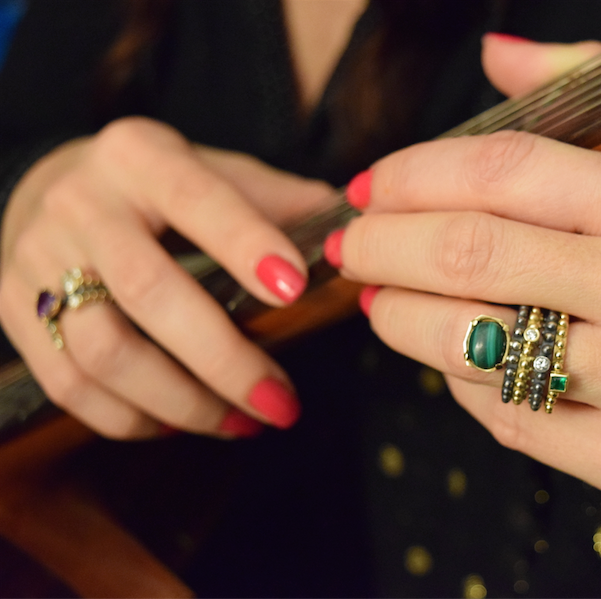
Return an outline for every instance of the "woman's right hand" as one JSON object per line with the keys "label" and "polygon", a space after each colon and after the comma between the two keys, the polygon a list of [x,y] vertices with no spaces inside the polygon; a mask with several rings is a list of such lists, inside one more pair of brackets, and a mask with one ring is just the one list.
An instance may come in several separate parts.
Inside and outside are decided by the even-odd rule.
{"label": "woman's right hand", "polygon": [[[3,222],[0,291],[0,318],[3,328],[51,400],[103,435],[116,438],[139,438],[157,435],[166,427],[226,437],[247,436],[257,433],[264,423],[287,429],[299,416],[299,405],[287,376],[273,360],[241,334],[215,300],[185,272],[156,240],[170,226],[224,266],[245,288],[262,301],[275,306],[293,302],[305,288],[306,268],[301,254],[271,221],[281,223],[297,213],[299,204],[314,209],[329,193],[327,185],[280,172],[249,156],[193,146],[172,128],[148,119],[130,118],[113,122],[93,137],[72,141],[57,148],[33,166],[12,193]],[[58,289],[62,273],[75,266],[102,279],[117,304],[98,304],[61,312],[60,325],[66,348],[58,351],[36,314],[35,301],[41,289]]]}

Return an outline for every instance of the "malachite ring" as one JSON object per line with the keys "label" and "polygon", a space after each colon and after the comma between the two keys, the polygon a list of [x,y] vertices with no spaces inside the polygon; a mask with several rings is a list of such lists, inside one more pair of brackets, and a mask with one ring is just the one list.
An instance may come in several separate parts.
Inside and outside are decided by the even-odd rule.
{"label": "malachite ring", "polygon": [[467,365],[485,372],[493,372],[503,366],[507,358],[510,340],[510,333],[508,325],[500,319],[485,315],[481,315],[470,322],[464,341],[464,358]]}

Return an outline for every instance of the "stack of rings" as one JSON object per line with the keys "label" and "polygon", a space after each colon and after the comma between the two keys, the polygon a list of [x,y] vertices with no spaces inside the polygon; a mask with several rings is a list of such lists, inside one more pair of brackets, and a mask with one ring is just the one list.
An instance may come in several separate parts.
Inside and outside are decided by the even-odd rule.
{"label": "stack of rings", "polygon": [[65,345],[59,326],[59,317],[64,309],[77,309],[87,304],[96,303],[112,302],[113,298],[106,287],[100,280],[89,275],[83,275],[81,268],[73,268],[65,272],[61,279],[63,293],[57,294],[47,289],[42,290],[38,295],[37,304],[37,315],[46,327],[56,348],[63,349]]}
{"label": "stack of rings", "polygon": [[532,410],[537,411],[544,402],[545,412],[550,414],[560,394],[568,390],[569,375],[563,371],[569,323],[569,318],[567,314],[530,306],[520,306],[514,328],[510,335],[508,326],[500,319],[482,315],[471,321],[464,342],[464,358],[467,365],[485,372],[492,372],[506,365],[501,395],[503,403],[512,402],[517,405],[527,400]]}

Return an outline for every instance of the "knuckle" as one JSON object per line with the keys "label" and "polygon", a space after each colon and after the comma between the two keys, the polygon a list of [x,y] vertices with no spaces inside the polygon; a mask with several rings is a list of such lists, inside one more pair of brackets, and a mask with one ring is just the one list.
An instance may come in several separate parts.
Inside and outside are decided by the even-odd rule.
{"label": "knuckle", "polygon": [[114,266],[113,279],[119,283],[112,286],[112,291],[120,305],[127,307],[131,310],[136,310],[142,307],[148,309],[155,305],[162,295],[162,290],[169,289],[167,267],[159,263],[148,264],[144,263],[138,265],[122,261],[116,261]]}
{"label": "knuckle", "polygon": [[206,354],[204,358],[202,369],[203,378],[210,384],[214,385],[218,381],[228,380],[231,376],[232,364],[240,360],[244,353],[246,348],[241,336],[234,331],[227,331],[223,330],[218,340],[214,344],[211,351]]}
{"label": "knuckle", "polygon": [[182,172],[177,174],[165,200],[169,212],[174,215],[191,216],[202,201],[215,194],[220,182],[218,178],[209,171],[203,168],[198,164],[197,168],[182,168]]}
{"label": "knuckle", "polygon": [[138,117],[127,117],[110,123],[98,132],[91,147],[90,156],[93,164],[109,171],[114,164],[128,165],[144,149],[144,127]]}
{"label": "knuckle", "polygon": [[67,371],[63,370],[48,373],[42,380],[42,385],[49,399],[61,407],[69,411],[74,411],[79,403],[79,399],[82,395],[82,390],[85,384],[84,377],[72,369]]}
{"label": "knuckle", "polygon": [[526,170],[525,164],[528,158],[535,152],[537,145],[537,137],[523,132],[509,131],[503,131],[477,137],[471,151],[468,155],[464,172],[468,187],[477,195],[485,196],[490,193],[501,191],[511,185],[513,180]]}
{"label": "knuckle", "polygon": [[52,183],[46,190],[41,199],[42,208],[45,214],[53,215],[58,214],[71,214],[73,206],[78,196],[77,186],[74,175],[65,174]]}
{"label": "knuckle", "polygon": [[523,452],[527,450],[528,432],[524,429],[524,425],[517,415],[518,410],[498,410],[494,420],[489,424],[489,429],[494,438],[503,446],[509,449]]}
{"label": "knuckle", "polygon": [[502,253],[502,231],[500,224],[489,215],[480,213],[461,213],[446,220],[441,228],[435,253],[435,267],[440,276],[461,296],[471,296],[481,289],[488,289],[494,276],[496,256]]}
{"label": "knuckle", "polygon": [[144,143],[155,125],[151,120],[144,117],[131,116],[121,118],[113,121],[103,127],[96,136],[95,147],[102,152],[106,151],[109,155],[115,152],[121,153],[120,149],[124,147],[129,148],[133,145],[136,146]]}
{"label": "knuckle", "polygon": [[92,148],[92,157],[102,165],[117,165],[121,167],[137,163],[140,158],[147,159],[155,156],[157,164],[160,167],[160,156],[156,156],[154,150],[158,147],[166,150],[177,149],[185,149],[189,151],[190,147],[182,136],[174,129],[168,125],[146,117],[138,116],[128,116],[113,121],[106,125],[96,134]]}
{"label": "knuckle", "polygon": [[388,259],[388,255],[394,255],[394,249],[386,247],[392,238],[383,229],[386,221],[378,216],[365,215],[352,220],[348,226],[345,235],[352,236],[354,242],[345,245],[345,257],[344,264],[346,268],[358,275],[368,276],[382,260],[382,258]]}
{"label": "knuckle", "polygon": [[98,208],[95,202],[90,201],[91,196],[80,176],[76,172],[64,175],[47,188],[41,199],[42,208],[44,215],[64,223],[76,223],[77,227],[92,231],[97,224]]}
{"label": "knuckle", "polygon": [[12,258],[16,264],[22,268],[30,267],[33,264],[38,264],[40,255],[44,255],[47,250],[43,245],[43,237],[40,233],[35,225],[23,231],[14,239],[12,251]]}
{"label": "knuckle", "polygon": [[395,344],[391,341],[396,337],[395,333],[400,330],[403,330],[403,323],[404,317],[403,310],[399,308],[399,304],[395,300],[393,294],[382,293],[377,312],[374,311],[371,315],[374,328],[377,329],[378,335],[382,337],[391,347]]}
{"label": "knuckle", "polygon": [[100,380],[110,380],[127,368],[128,345],[121,336],[117,334],[111,327],[98,327],[92,342],[87,335],[82,338],[78,337],[69,341],[78,362],[84,371]]}

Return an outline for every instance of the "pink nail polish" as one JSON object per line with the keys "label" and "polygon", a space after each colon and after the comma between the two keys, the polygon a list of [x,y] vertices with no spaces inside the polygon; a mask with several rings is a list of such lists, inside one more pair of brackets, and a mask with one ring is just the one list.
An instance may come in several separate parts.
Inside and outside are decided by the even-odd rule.
{"label": "pink nail polish", "polygon": [[358,174],[351,180],[347,186],[346,191],[347,200],[350,205],[358,209],[363,209],[369,204],[371,196],[371,187],[373,175],[372,170],[367,170]]}
{"label": "pink nail polish", "polygon": [[272,292],[281,299],[287,303],[291,303],[301,295],[306,286],[306,277],[287,261],[276,255],[270,255],[263,258],[259,263],[256,269],[256,274],[263,284]]}
{"label": "pink nail polish", "polygon": [[505,33],[490,32],[485,35],[491,38],[506,42],[515,43],[529,43],[533,41],[526,38]]}
{"label": "pink nail polish", "polygon": [[277,380],[273,378],[268,378],[261,381],[255,386],[251,392],[248,400],[250,405],[265,417],[270,423],[279,428],[286,429],[290,427],[296,422],[300,415],[300,405],[294,393]]}
{"label": "pink nail polish", "polygon": [[342,228],[331,233],[325,240],[323,248],[324,256],[330,265],[338,269],[342,268],[341,245],[345,230]]}
{"label": "pink nail polish", "polygon": [[263,424],[237,409],[233,409],[227,413],[220,425],[218,430],[221,432],[234,435],[235,437],[244,438],[249,438],[257,436],[261,433],[264,428]]}
{"label": "pink nail polish", "polygon": [[365,316],[369,317],[371,306],[374,298],[381,288],[382,287],[370,285],[363,288],[359,296],[359,304],[360,308],[365,315]]}

